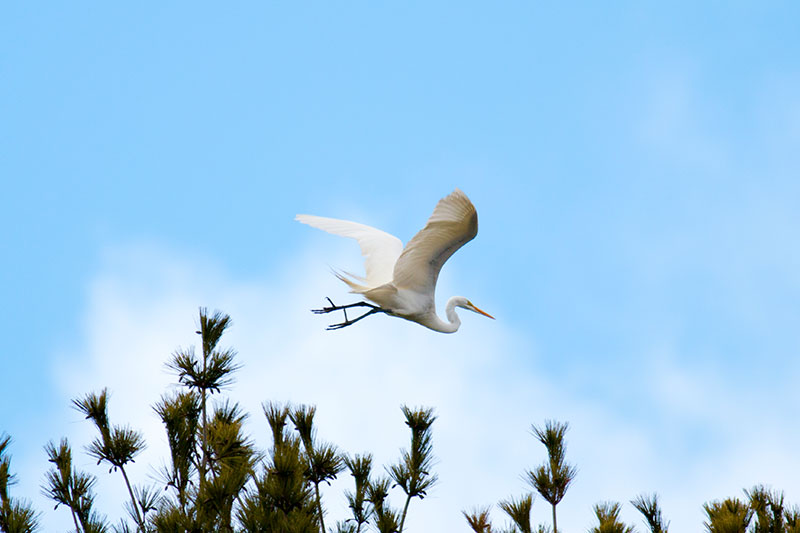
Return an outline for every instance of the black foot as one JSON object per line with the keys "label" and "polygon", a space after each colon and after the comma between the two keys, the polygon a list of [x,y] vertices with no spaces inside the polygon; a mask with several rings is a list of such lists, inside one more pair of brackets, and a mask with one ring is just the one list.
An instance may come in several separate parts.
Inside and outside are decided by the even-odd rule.
{"label": "black foot", "polygon": [[[342,310],[345,320],[341,323],[330,325],[326,330],[334,330],[343,328],[353,324],[366,317],[367,316],[377,313],[385,313],[387,311],[377,306],[364,302],[359,302],[347,305],[339,306],[335,305],[330,298],[326,298],[330,305],[330,306],[319,309],[312,309],[312,312],[316,314],[326,314],[335,311]],[[357,307],[366,307],[371,309],[364,314],[354,319],[348,319],[347,314],[347,309],[354,308]]]}
{"label": "black foot", "polygon": [[359,307],[367,307],[373,310],[380,310],[381,308],[377,306],[370,304],[366,302],[359,302],[351,304],[341,306],[337,306],[329,299],[331,298],[326,298],[330,305],[330,306],[319,309],[312,309],[311,311],[316,314],[324,314],[339,310],[345,310],[350,308]]}
{"label": "black foot", "polygon": [[361,320],[366,317],[376,313],[385,313],[386,311],[378,307],[376,307],[362,315],[354,319],[348,320],[345,312],[345,321],[341,323],[329,325],[326,329],[329,330],[337,330],[351,325]]}

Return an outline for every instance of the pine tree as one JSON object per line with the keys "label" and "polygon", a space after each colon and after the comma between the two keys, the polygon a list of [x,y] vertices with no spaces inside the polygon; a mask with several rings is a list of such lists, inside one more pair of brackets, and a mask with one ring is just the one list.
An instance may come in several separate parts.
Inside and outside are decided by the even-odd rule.
{"label": "pine tree", "polygon": [[591,529],[589,533],[633,533],[633,528],[624,524],[619,518],[620,508],[620,504],[615,502],[606,502],[594,505],[594,511],[599,524]]}
{"label": "pine tree", "polygon": [[565,461],[566,449],[565,434],[569,427],[568,423],[559,423],[549,419],[543,428],[532,425],[532,433],[546,447],[548,454],[548,460],[536,469],[527,473],[528,481],[552,507],[553,533],[557,533],[556,507],[563,498],[567,490],[577,474],[576,468]]}
{"label": "pine tree", "polygon": [[437,482],[438,476],[432,473],[433,456],[432,451],[432,434],[431,427],[436,418],[432,409],[420,408],[413,410],[403,405],[402,409],[407,424],[411,430],[411,447],[407,450],[403,450],[401,461],[389,468],[389,474],[396,484],[401,487],[407,496],[400,519],[399,532],[402,533],[411,499],[416,497],[422,499],[427,495],[427,491]]}
{"label": "pine tree", "polygon": [[649,496],[642,494],[630,502],[644,517],[647,524],[650,529],[651,533],[668,533],[668,522],[664,523],[660,506],[659,506],[657,494],[653,494]]}
{"label": "pine tree", "polygon": [[15,483],[15,477],[11,472],[11,461],[8,452],[11,442],[11,437],[3,433],[0,437],[0,531],[11,533],[32,533],[38,529],[38,515],[27,501],[10,497],[9,487]]}
{"label": "pine tree", "polygon": [[707,516],[707,520],[704,524],[708,533],[746,533],[753,514],[752,509],[737,498],[729,498],[721,502],[717,501],[704,504],[704,509]]}

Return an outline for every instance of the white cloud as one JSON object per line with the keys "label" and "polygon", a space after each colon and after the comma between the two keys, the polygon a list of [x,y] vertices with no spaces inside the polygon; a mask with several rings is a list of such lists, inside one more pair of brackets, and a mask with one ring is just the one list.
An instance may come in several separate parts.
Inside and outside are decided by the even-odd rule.
{"label": "white cloud", "polygon": [[[203,258],[179,257],[154,247],[132,246],[111,250],[89,291],[82,346],[59,358],[54,376],[67,406],[69,399],[106,386],[111,390],[111,420],[143,430],[150,447],[129,471],[136,483],[151,482],[152,468],[168,457],[163,431],[150,407],[174,379],[162,366],[174,349],[194,344],[197,307],[203,305],[229,313],[235,323],[222,342],[237,349],[242,367],[232,390],[225,393],[250,412],[249,431],[260,446],[270,442],[260,406],[265,399],[317,404],[319,435],[351,453],[373,451],[378,465],[394,461],[409,439],[399,408],[401,404],[434,406],[439,416],[434,428],[434,445],[441,482],[428,499],[411,504],[408,531],[455,531],[468,529],[459,511],[528,491],[521,474],[544,460],[544,449],[529,434],[530,425],[551,418],[570,421],[568,458],[580,468],[578,478],[559,509],[560,523],[566,532],[586,530],[592,521],[592,504],[602,500],[627,501],[644,491],[659,491],[674,532],[700,528],[702,501],[736,495],[742,487],[762,480],[786,489],[790,498],[800,496],[797,478],[800,466],[792,451],[798,432],[781,425],[784,407],[762,419],[759,407],[746,408],[737,388],[724,383],[706,368],[678,368],[667,355],[655,351],[651,375],[646,375],[642,403],[654,406],[650,425],[622,411],[602,393],[591,398],[574,383],[559,383],[543,373],[539,358],[534,341],[525,332],[511,331],[502,323],[467,314],[460,332],[443,336],[402,320],[378,316],[336,333],[323,330],[329,319],[308,312],[328,295],[345,302],[345,291],[309,251],[287,259],[270,279],[235,280]],[[79,452],[78,466],[98,475],[98,499],[104,511],[116,518],[125,495],[122,480]],[[63,428],[77,449],[94,437],[90,424],[65,407],[69,421]],[[346,475],[325,493],[331,521],[346,514],[340,490],[351,482]],[[55,511],[40,498],[47,531],[70,526],[66,510]],[[709,424],[702,439],[715,438],[718,448],[684,440],[692,424]],[[738,409],[759,432],[745,432],[738,417],[724,417],[728,409]],[[534,521],[549,521],[549,508],[538,498],[534,506]],[[638,523],[639,515],[627,505],[624,517]],[[664,435],[670,427],[678,428],[676,435]]]}

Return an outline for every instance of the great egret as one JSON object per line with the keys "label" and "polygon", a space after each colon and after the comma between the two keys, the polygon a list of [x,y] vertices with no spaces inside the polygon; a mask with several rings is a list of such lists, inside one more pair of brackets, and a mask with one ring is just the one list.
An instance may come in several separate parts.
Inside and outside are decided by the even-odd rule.
{"label": "great egret", "polygon": [[[474,206],[462,191],[456,190],[439,201],[427,223],[404,247],[398,238],[375,228],[355,222],[302,214],[295,217],[297,221],[333,234],[356,239],[365,258],[365,277],[334,271],[336,276],[350,287],[352,292],[360,295],[378,305],[363,302],[336,307],[329,298],[330,306],[313,311],[317,313],[328,313],[343,309],[345,322],[332,325],[327,329],[339,329],[350,325],[372,314],[383,313],[418,323],[430,329],[444,333],[452,333],[458,330],[461,322],[454,308],[459,307],[493,318],[462,296],[454,296],[448,300],[445,311],[447,323],[437,316],[435,308],[435,287],[441,267],[452,254],[476,236],[478,227],[477,214]],[[346,308],[367,307],[369,311],[354,319],[347,319]]]}

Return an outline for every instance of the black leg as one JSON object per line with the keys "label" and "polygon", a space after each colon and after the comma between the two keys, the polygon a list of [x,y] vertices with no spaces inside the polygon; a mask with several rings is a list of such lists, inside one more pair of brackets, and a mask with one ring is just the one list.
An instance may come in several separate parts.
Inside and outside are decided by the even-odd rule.
{"label": "black leg", "polygon": [[[312,312],[316,314],[325,314],[335,311],[342,310],[344,314],[344,322],[331,325],[326,329],[331,330],[340,329],[349,326],[370,315],[378,313],[386,313],[387,311],[380,307],[364,302],[359,302],[347,305],[337,306],[332,302],[330,298],[326,298],[331,306],[320,309],[312,309]],[[357,307],[366,307],[370,309],[364,314],[354,319],[349,319],[345,310]]]}
{"label": "black leg", "polygon": [[386,311],[378,307],[374,307],[374,308],[362,315],[352,320],[348,320],[345,313],[345,321],[341,323],[329,325],[326,329],[329,330],[334,330],[341,329],[345,327],[349,326],[357,322],[370,315],[378,313],[386,313]]}
{"label": "black leg", "polygon": [[339,310],[343,310],[356,307],[367,307],[373,310],[381,310],[381,308],[377,306],[370,304],[366,302],[359,302],[347,305],[337,306],[327,297],[328,302],[332,305],[319,309],[312,309],[312,312],[316,314],[323,314],[328,313]]}

